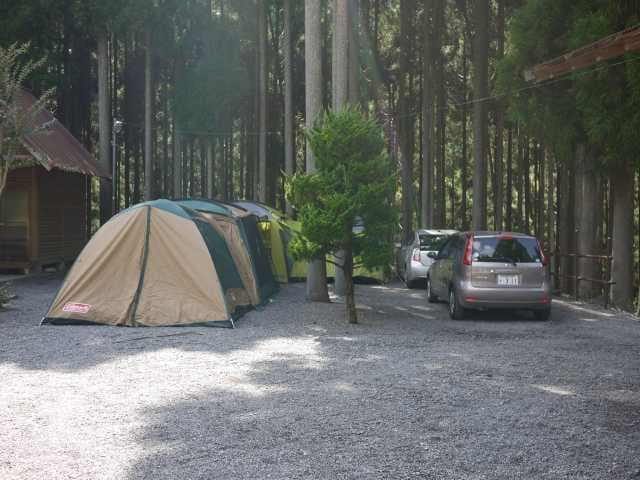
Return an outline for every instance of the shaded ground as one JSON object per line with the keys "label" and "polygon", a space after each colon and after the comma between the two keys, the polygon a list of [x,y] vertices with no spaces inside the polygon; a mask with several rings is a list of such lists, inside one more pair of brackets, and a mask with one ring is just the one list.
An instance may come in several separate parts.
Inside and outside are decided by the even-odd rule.
{"label": "shaded ground", "polygon": [[398,285],[358,287],[362,324],[348,327],[343,320],[343,305],[305,304],[303,284],[285,286],[269,308],[243,317],[236,330],[196,328],[131,329],[84,326],[71,327],[37,326],[60,281],[52,278],[17,282],[15,309],[0,313],[0,479],[206,479],[282,478],[621,479],[640,478],[640,323],[628,316],[556,302],[551,322],[536,322],[525,314],[485,313],[459,323],[448,319],[445,305],[428,305],[421,290],[408,291]]}

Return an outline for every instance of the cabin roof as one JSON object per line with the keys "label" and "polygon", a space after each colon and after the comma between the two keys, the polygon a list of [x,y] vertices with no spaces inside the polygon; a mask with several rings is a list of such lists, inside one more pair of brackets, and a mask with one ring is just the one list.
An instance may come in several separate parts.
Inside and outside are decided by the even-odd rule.
{"label": "cabin roof", "polygon": [[[28,134],[23,137],[23,145],[28,151],[42,166],[48,170],[55,168],[105,178],[111,178],[110,172],[99,163],[88,151],[48,110],[44,109],[39,113],[31,126],[47,124],[47,131]],[[32,93],[23,88],[18,95],[18,103],[25,109],[31,108],[37,100]]]}

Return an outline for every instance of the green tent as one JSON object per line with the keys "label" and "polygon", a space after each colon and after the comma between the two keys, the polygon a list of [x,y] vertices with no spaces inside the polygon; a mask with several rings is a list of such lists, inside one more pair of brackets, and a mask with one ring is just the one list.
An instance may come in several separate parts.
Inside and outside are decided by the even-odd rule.
{"label": "green tent", "polygon": [[258,219],[252,214],[243,209],[237,207],[212,200],[194,199],[177,200],[180,205],[196,210],[208,220],[225,238],[237,264],[242,266],[241,273],[248,273],[242,277],[248,289],[252,288],[250,284],[255,285],[259,299],[256,304],[264,304],[278,289],[268,259],[268,255],[259,232]]}
{"label": "green tent", "polygon": [[243,282],[243,276],[225,239],[203,215],[192,209],[167,200],[157,200],[136,205],[118,214],[99,229],[78,257],[48,311],[43,323],[90,323],[127,326],[234,325],[234,320],[253,305],[251,293]]}

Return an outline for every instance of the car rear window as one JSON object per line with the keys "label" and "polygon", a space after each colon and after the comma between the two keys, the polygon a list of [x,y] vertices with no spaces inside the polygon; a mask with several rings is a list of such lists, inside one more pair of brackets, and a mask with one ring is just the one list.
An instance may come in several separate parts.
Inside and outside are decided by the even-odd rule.
{"label": "car rear window", "polygon": [[521,263],[541,263],[542,260],[537,241],[533,238],[503,237],[475,237],[473,243],[473,262],[498,262]]}
{"label": "car rear window", "polygon": [[420,241],[420,246],[422,250],[439,251],[442,247],[448,238],[448,236],[444,235],[419,235]]}

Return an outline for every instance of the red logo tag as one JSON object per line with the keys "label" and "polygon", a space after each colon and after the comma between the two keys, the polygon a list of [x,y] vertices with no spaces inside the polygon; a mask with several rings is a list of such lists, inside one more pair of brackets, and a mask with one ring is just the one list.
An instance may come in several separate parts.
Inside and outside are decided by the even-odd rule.
{"label": "red logo tag", "polygon": [[65,304],[63,308],[63,311],[68,313],[85,314],[89,312],[91,305],[79,303],[74,303],[70,302]]}

